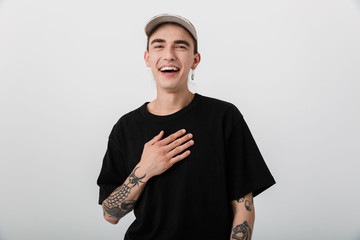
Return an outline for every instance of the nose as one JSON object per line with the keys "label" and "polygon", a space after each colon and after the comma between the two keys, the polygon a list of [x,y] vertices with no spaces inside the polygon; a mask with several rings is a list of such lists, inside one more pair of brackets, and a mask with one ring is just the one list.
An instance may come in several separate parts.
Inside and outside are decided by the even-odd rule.
{"label": "nose", "polygon": [[163,50],[165,50],[164,53],[164,60],[166,60],[171,61],[176,59],[176,55],[174,49],[171,47],[167,47]]}

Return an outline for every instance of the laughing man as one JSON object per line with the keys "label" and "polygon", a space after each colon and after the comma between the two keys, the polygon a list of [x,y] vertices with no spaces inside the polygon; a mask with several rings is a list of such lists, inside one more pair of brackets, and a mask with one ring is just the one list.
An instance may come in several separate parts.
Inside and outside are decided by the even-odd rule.
{"label": "laughing man", "polygon": [[124,215],[133,210],[136,218],[127,231],[124,240],[141,240],[212,239],[216,240],[235,239],[251,239],[255,216],[253,198],[274,184],[274,179],[266,165],[242,115],[235,105],[228,102],[191,92],[188,88],[189,74],[193,80],[193,72],[197,67],[201,59],[197,49],[198,39],[194,26],[186,19],[180,16],[168,14],[154,16],[146,25],[145,30],[148,40],[144,57],[146,66],[150,68],[156,83],[157,95],[155,99],[122,116],[114,126],[109,137],[108,146],[97,182],[100,188],[99,202],[102,206],[105,220],[115,225]]}

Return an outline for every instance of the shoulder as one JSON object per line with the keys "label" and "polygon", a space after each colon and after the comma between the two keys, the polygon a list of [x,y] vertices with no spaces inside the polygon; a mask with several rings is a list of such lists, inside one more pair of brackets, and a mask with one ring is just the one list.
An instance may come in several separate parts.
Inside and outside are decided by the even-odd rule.
{"label": "shoulder", "polygon": [[208,96],[201,95],[202,98],[204,102],[205,102],[212,105],[213,107],[226,108],[224,109],[237,110],[238,112],[238,108],[232,103],[221,99]]}
{"label": "shoulder", "polygon": [[123,123],[121,124],[131,121],[133,121],[139,118],[140,116],[140,110],[142,106],[140,107],[139,107],[133,110],[128,112],[121,116],[117,123]]}
{"label": "shoulder", "polygon": [[120,117],[114,125],[112,131],[116,133],[122,132],[129,127],[129,124],[139,121],[140,115],[140,108],[143,106],[141,106],[124,114]]}
{"label": "shoulder", "polygon": [[229,117],[234,119],[235,120],[243,117],[240,111],[236,105],[228,101],[212,97],[201,95],[203,106],[214,112],[215,112],[219,115],[224,115],[225,117]]}

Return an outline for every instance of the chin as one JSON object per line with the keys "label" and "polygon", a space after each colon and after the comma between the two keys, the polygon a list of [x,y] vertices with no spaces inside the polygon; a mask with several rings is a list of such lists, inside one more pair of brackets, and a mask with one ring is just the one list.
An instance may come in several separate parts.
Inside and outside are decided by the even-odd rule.
{"label": "chin", "polygon": [[160,88],[166,90],[173,90],[171,91],[182,89],[184,86],[182,84],[170,83],[167,84],[162,82],[161,84],[158,84],[158,88]]}

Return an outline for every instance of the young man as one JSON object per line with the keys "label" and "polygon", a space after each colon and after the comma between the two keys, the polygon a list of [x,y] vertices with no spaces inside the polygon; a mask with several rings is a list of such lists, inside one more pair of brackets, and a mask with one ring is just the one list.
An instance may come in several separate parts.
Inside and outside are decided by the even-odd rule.
{"label": "young man", "polygon": [[254,210],[253,197],[257,195],[275,183],[240,112],[233,104],[213,98],[190,92],[187,83],[190,71],[195,70],[200,61],[200,55],[197,51],[197,36],[195,28],[188,20],[176,15],[163,14],[154,17],[146,24],[145,31],[148,37],[148,45],[144,57],[146,65],[151,68],[156,83],[157,97],[151,102],[147,102],[138,108],[122,116],[114,126],[109,137],[108,147],[97,183],[100,187],[99,204],[102,204],[105,219],[111,223],[116,224],[126,214],[134,209],[136,219],[129,228],[125,236],[127,240],[140,240],[153,239],[157,240],[192,239],[251,239],[254,222]]}

